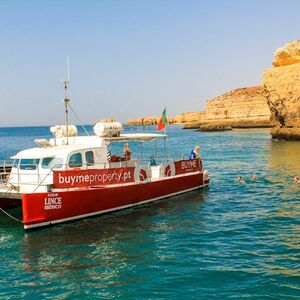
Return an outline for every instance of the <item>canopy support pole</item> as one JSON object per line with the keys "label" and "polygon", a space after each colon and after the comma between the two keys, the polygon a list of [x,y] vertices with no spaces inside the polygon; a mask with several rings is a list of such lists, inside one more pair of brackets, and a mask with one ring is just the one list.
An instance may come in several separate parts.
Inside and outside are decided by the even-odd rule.
{"label": "canopy support pole", "polygon": [[143,143],[141,140],[141,165],[143,165]]}
{"label": "canopy support pole", "polygon": [[164,137],[164,153],[166,163],[168,159],[167,153],[167,150],[166,137]]}
{"label": "canopy support pole", "polygon": [[155,157],[155,161],[157,161],[157,141],[155,138],[155,151],[154,155]]}

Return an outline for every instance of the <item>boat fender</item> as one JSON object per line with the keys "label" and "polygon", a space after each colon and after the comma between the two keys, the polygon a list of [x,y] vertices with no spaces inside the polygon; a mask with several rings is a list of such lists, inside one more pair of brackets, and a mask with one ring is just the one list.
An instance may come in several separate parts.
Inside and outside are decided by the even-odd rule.
{"label": "boat fender", "polygon": [[204,170],[203,174],[204,180],[207,180],[209,178],[209,174],[207,170]]}
{"label": "boat fender", "polygon": [[176,176],[175,175],[175,168],[174,163],[171,163],[167,164],[164,168],[164,177]]}

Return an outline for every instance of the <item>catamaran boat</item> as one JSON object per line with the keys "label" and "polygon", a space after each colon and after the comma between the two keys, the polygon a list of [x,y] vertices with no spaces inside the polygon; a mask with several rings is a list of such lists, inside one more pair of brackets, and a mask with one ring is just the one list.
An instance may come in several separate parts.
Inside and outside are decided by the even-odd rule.
{"label": "catamaran boat", "polygon": [[[111,155],[109,149],[111,143],[139,141],[142,145],[146,142],[159,139],[167,140],[166,134],[138,133],[124,134],[121,123],[116,122],[112,123],[98,123],[94,126],[95,136],[77,136],[77,128],[69,125],[67,136],[65,126],[55,126],[50,128],[54,136],[49,140],[35,140],[39,147],[21,151],[12,157],[13,161],[11,168],[2,169],[1,177],[3,182],[0,186],[0,208],[5,209],[22,205],[24,229],[28,229],[79,219],[126,208],[150,202],[208,186],[209,178],[207,171],[202,171],[202,159],[181,159],[176,161],[164,157],[164,162],[160,162],[155,154],[150,160],[146,160],[141,157],[138,159]],[[154,149],[154,154],[158,150]]]}
{"label": "catamaran boat", "polygon": [[[35,140],[39,147],[21,151],[12,157],[13,162],[11,166],[3,165],[0,170],[0,209],[7,214],[7,209],[18,206],[22,207],[24,229],[26,230],[93,216],[143,204],[209,186],[209,179],[208,172],[203,170],[201,158],[172,160],[167,157],[166,145],[167,135],[154,133],[123,133],[123,127],[119,122],[105,123],[100,122],[95,124],[93,136],[78,136],[77,128],[73,125],[68,125],[68,120],[66,116],[66,125],[50,127],[53,136],[50,140],[43,139]],[[119,156],[111,155],[109,146],[114,143],[128,143],[135,141],[141,142],[141,154],[139,158],[128,156]],[[143,145],[147,142],[155,140],[152,159],[143,157]],[[164,143],[163,159],[158,158],[156,141],[161,138]],[[69,99],[65,96],[66,114],[68,110]]]}

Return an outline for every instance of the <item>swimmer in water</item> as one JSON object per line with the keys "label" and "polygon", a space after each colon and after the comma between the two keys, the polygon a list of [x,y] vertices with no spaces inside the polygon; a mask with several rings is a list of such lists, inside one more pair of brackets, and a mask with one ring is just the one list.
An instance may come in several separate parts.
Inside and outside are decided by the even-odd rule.
{"label": "swimmer in water", "polygon": [[237,179],[237,183],[241,183],[242,184],[246,182],[244,181],[242,176],[238,176]]}
{"label": "swimmer in water", "polygon": [[253,174],[251,180],[257,180],[258,179],[256,175],[257,174]]}
{"label": "swimmer in water", "polygon": [[299,184],[300,182],[299,177],[295,176],[293,180],[294,185],[295,184]]}

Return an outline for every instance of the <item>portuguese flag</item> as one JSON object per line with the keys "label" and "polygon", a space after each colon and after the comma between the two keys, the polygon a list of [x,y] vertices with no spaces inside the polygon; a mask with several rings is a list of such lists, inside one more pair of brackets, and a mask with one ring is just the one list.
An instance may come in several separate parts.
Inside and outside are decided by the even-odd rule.
{"label": "portuguese flag", "polygon": [[165,108],[160,119],[158,123],[158,125],[157,129],[160,130],[166,129],[165,128],[167,123],[166,108]]}

